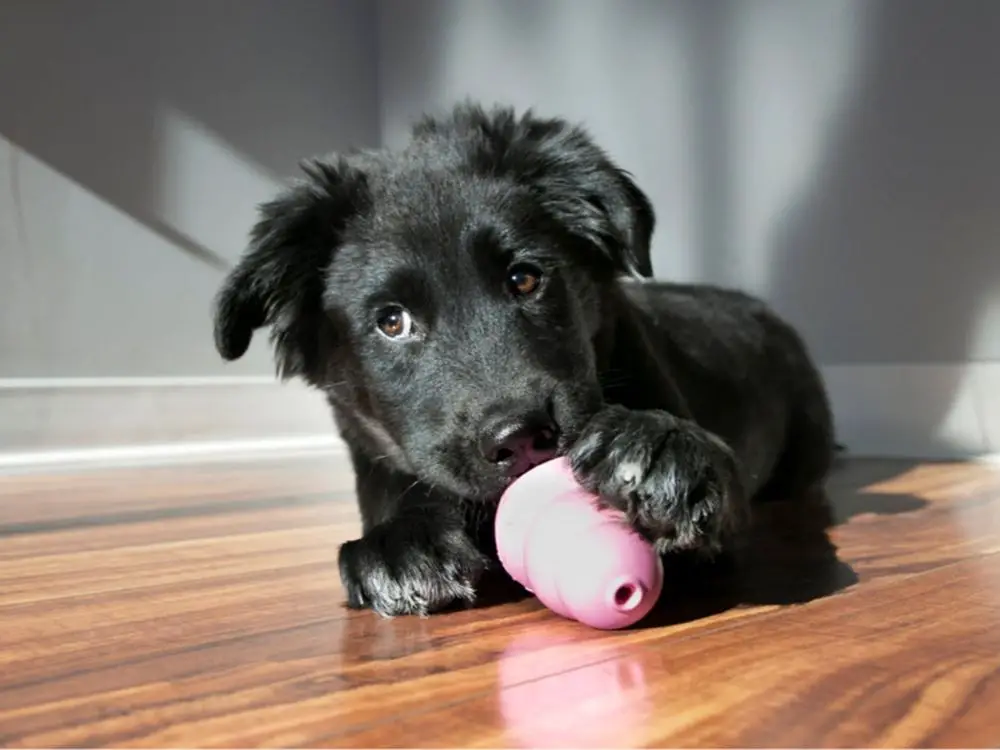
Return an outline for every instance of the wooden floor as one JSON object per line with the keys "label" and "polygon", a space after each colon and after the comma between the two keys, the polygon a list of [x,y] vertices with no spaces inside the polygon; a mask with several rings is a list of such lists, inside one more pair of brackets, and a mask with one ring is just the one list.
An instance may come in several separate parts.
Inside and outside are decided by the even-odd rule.
{"label": "wooden floor", "polygon": [[1000,746],[1000,472],[981,465],[856,462],[843,467],[829,484],[835,523],[826,536],[816,504],[778,504],[760,516],[752,552],[740,570],[691,580],[677,576],[647,626],[627,632],[596,632],[549,614],[532,599],[423,619],[386,620],[345,610],[335,564],[337,544],[358,532],[347,465],[313,459],[275,463],[0,478],[0,745],[48,747],[363,746]]}

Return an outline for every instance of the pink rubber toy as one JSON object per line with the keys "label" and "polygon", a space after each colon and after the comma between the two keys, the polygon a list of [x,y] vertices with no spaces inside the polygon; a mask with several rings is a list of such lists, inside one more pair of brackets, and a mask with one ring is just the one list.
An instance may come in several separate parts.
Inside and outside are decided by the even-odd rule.
{"label": "pink rubber toy", "polygon": [[621,513],[610,509],[598,509],[595,497],[578,484],[566,459],[558,458],[535,467],[512,483],[500,500],[495,522],[499,560],[507,572],[552,611],[598,629],[619,629],[634,624],[647,615],[662,592],[663,572],[661,560],[651,545],[626,523]]}

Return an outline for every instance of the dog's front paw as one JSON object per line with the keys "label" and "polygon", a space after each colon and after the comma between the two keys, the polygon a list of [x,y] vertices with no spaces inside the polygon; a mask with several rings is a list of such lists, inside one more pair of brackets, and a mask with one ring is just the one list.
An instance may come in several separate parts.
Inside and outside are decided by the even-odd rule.
{"label": "dog's front paw", "polygon": [[593,418],[569,452],[569,458],[578,481],[589,490],[599,494],[606,503],[623,511],[632,525],[653,542],[659,551],[692,550],[708,553],[719,552],[726,537],[743,519],[745,504],[734,454],[723,441],[693,423],[660,411],[632,411],[619,406],[608,406]]}
{"label": "dog's front paw", "polygon": [[487,558],[478,551],[466,534],[459,530],[433,530],[421,527],[419,521],[408,523],[393,521],[373,528],[364,537],[342,544],[339,554],[339,570],[350,608],[369,608],[386,617],[409,614],[427,615],[459,602],[469,604],[475,601],[475,585],[488,564]]}

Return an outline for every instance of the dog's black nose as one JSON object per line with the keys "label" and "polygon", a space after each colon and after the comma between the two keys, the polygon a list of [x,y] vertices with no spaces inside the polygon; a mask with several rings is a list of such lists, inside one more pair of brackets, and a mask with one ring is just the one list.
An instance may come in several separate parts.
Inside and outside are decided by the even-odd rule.
{"label": "dog's black nose", "polygon": [[547,414],[541,413],[514,418],[507,417],[490,422],[485,426],[479,443],[480,451],[486,460],[503,468],[508,476],[517,477],[539,464],[556,456],[558,431]]}

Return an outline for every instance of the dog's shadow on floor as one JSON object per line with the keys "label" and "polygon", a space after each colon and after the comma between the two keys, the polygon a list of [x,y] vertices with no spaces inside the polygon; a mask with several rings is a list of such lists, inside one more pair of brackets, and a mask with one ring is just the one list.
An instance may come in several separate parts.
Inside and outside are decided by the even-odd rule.
{"label": "dog's shadow on floor", "polygon": [[[831,595],[857,583],[858,576],[848,563],[841,560],[829,534],[832,528],[860,515],[893,515],[918,511],[927,502],[911,495],[881,494],[864,488],[905,472],[910,464],[873,462],[860,468],[856,466],[847,472],[835,472],[826,491],[806,497],[767,501],[756,506],[752,527],[742,547],[727,558],[710,562],[675,555],[666,561],[664,589],[656,608],[634,628],[659,627],[704,618],[743,605],[784,605],[801,604]],[[481,591],[480,607],[527,598],[527,594],[506,577],[494,577]]]}
{"label": "dog's shadow on floor", "polygon": [[829,533],[831,529],[861,515],[893,515],[918,511],[927,505],[926,501],[911,495],[878,493],[865,488],[900,474],[911,468],[911,464],[871,462],[844,472],[835,471],[825,491],[802,497],[765,502],[756,506],[751,531],[742,547],[728,558],[712,563],[683,559],[672,561],[667,565],[664,591],[656,608],[637,627],[655,627],[699,619],[743,605],[785,605],[802,604],[837,593],[857,583],[859,578],[850,565],[841,559]]}

